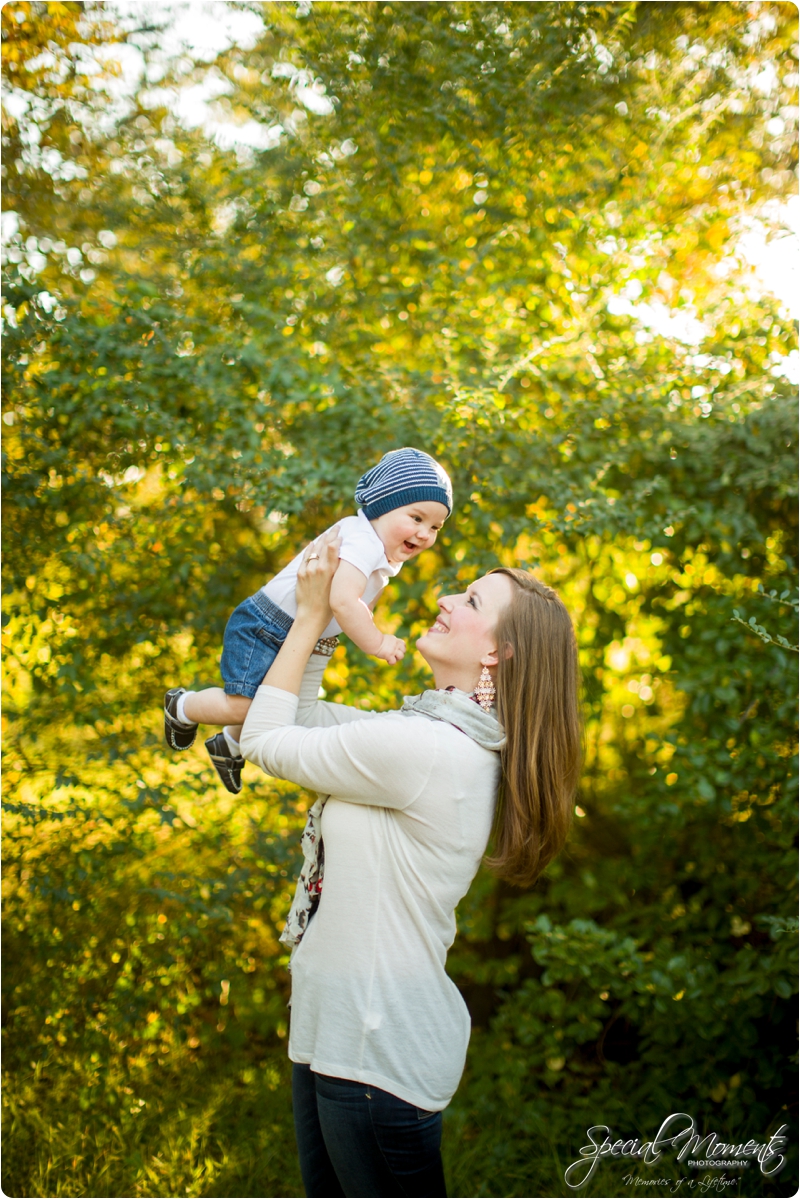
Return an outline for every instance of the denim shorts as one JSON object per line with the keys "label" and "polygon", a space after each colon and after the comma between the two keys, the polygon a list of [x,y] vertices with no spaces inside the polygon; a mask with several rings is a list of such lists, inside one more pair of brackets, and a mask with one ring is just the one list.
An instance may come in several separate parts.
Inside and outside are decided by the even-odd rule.
{"label": "denim shorts", "polygon": [[293,622],[293,618],[268,598],[263,592],[259,591],[242,602],[233,612],[225,628],[220,667],[226,694],[243,696],[252,699],[281,647]]}

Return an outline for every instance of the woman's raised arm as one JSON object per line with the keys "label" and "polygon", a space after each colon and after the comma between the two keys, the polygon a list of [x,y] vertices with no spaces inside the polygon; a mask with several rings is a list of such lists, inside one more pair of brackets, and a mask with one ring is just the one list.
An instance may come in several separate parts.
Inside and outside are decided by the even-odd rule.
{"label": "woman's raised arm", "polygon": [[340,703],[327,702],[319,699],[319,693],[328,659],[312,652],[305,670],[299,692],[299,702],[295,719],[296,724],[306,727],[327,727],[375,717],[380,713]]}
{"label": "woman's raised arm", "polygon": [[345,705],[319,703],[318,696],[327,659],[313,654],[313,649],[322,631],[330,622],[329,595],[331,582],[338,566],[340,540],[334,528],[307,548],[298,572],[297,587],[298,612],[284,643],[262,683],[300,698],[292,722],[309,727],[331,726],[376,715]]}
{"label": "woman's raised arm", "polygon": [[336,527],[315,541],[305,550],[298,571],[296,588],[297,612],[291,627],[281,648],[262,683],[295,696],[299,695],[306,666],[313,649],[331,617],[329,601],[330,585],[339,563],[338,553],[341,542]]}

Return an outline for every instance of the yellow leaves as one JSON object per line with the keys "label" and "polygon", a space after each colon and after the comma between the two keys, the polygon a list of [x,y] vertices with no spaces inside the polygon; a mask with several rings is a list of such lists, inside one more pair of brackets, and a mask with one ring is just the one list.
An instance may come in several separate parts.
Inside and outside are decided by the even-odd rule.
{"label": "yellow leaves", "polygon": [[678,239],[675,251],[675,257],[677,261],[684,262],[695,249],[698,244],[698,235],[693,229],[689,228],[684,230]]}
{"label": "yellow leaves", "polygon": [[549,224],[555,224],[558,218],[558,210],[552,207],[548,208],[544,212],[545,221]]}
{"label": "yellow leaves", "polygon": [[709,226],[705,233],[705,239],[710,246],[715,252],[719,250],[730,235],[730,229],[727,221],[718,221]]}
{"label": "yellow leaves", "polygon": [[[161,462],[156,462],[146,470],[144,474],[135,482],[133,493],[130,497],[129,502],[132,506],[139,507],[145,506],[155,501],[163,493],[165,486]],[[105,532],[105,526],[100,531]]]}
{"label": "yellow leaves", "polygon": [[455,173],[452,186],[454,191],[462,191],[471,185],[473,178],[471,174],[460,168]]}
{"label": "yellow leaves", "polygon": [[406,351],[411,344],[411,339],[409,335],[399,330],[395,335],[378,342],[373,343],[372,350],[375,354],[400,356]]}
{"label": "yellow leaves", "polygon": [[544,495],[540,495],[535,502],[527,504],[525,510],[527,516],[542,520],[546,518],[548,510],[548,498]]}
{"label": "yellow leaves", "polygon": [[644,142],[640,142],[633,148],[632,153],[633,157],[640,159],[646,155],[648,151],[648,147]]}

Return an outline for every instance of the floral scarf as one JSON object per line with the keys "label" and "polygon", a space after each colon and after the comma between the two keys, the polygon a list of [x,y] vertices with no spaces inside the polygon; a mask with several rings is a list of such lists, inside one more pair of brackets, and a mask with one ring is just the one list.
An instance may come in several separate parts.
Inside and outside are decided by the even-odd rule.
{"label": "floral scarf", "polygon": [[[404,715],[418,715],[452,724],[484,748],[498,752],[505,746],[505,733],[499,722],[494,707],[487,713],[480,708],[476,700],[464,692],[452,688],[445,690],[430,690],[416,696],[405,697],[400,711]],[[321,794],[309,810],[301,842],[304,859],[297,885],[295,896],[280,941],[296,949],[318,905],[322,891],[324,872],[324,847],[320,830],[320,824],[323,807],[329,796]]]}

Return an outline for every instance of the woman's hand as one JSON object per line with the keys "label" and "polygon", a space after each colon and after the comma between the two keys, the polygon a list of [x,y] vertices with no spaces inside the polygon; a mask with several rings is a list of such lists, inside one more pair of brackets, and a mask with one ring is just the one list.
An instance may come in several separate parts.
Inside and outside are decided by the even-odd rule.
{"label": "woman's hand", "polygon": [[295,620],[304,624],[318,626],[318,636],[330,622],[332,616],[329,600],[331,583],[339,563],[339,551],[341,540],[336,526],[310,544],[304,552],[298,570],[296,588],[297,613]]}

